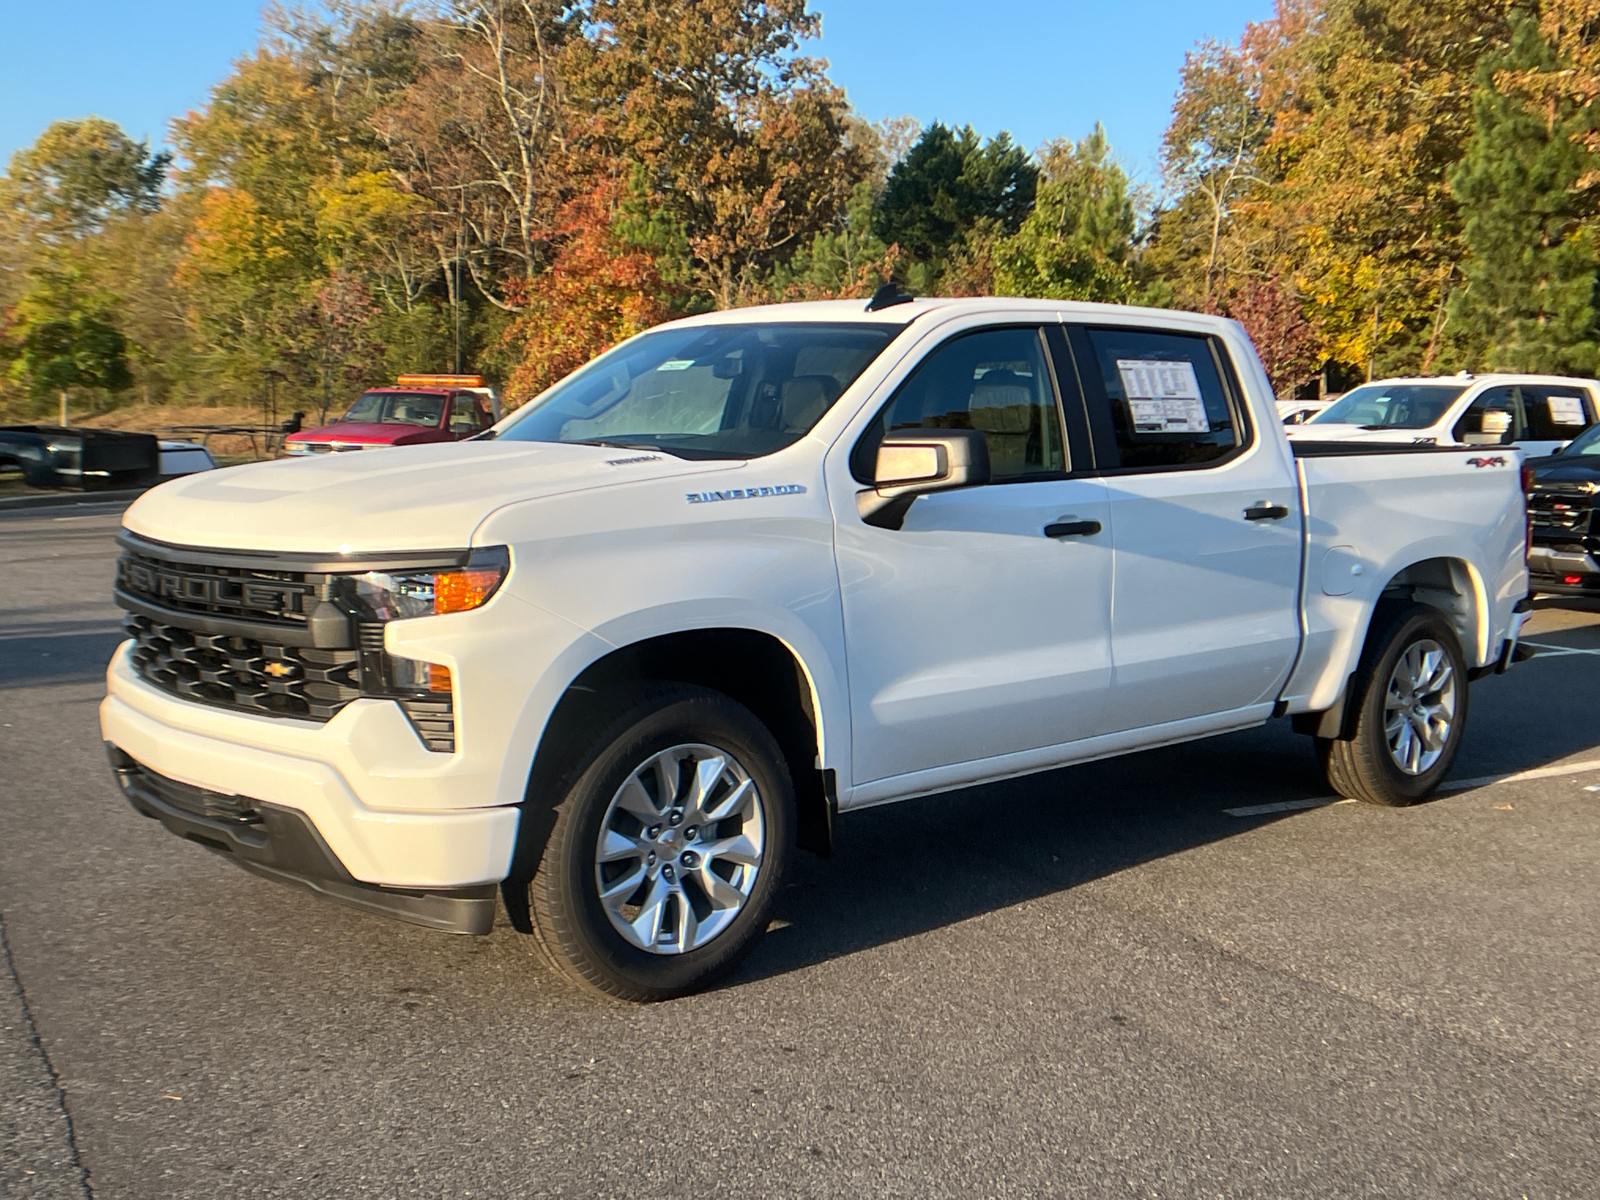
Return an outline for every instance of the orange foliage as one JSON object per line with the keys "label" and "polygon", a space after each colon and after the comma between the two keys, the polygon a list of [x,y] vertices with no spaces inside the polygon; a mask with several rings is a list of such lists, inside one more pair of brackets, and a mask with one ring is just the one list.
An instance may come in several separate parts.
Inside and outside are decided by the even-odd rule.
{"label": "orange foliage", "polygon": [[614,177],[602,177],[591,190],[563,206],[554,232],[555,256],[548,270],[520,288],[521,313],[505,332],[505,344],[520,356],[505,389],[508,407],[518,407],[566,375],[619,342],[673,316],[674,289],[663,278],[650,251],[624,243],[614,231],[615,206],[622,187]]}

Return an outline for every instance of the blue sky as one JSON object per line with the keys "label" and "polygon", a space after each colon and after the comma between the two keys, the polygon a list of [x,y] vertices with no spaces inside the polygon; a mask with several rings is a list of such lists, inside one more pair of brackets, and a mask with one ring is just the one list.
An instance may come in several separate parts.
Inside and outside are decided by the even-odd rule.
{"label": "blue sky", "polygon": [[[1006,128],[1029,149],[1050,137],[1081,137],[1100,119],[1124,163],[1151,180],[1184,51],[1204,37],[1235,40],[1248,22],[1270,16],[1273,0],[877,0],[811,0],[824,17],[823,37],[811,50],[831,60],[833,80],[846,88],[856,108],[871,119],[909,114],[922,122],[970,123],[987,136]],[[33,140],[52,120],[96,114],[118,121],[135,136],[160,142],[169,119],[205,103],[210,87],[257,41],[260,0],[0,0],[0,43],[7,63],[0,73],[0,162]]]}

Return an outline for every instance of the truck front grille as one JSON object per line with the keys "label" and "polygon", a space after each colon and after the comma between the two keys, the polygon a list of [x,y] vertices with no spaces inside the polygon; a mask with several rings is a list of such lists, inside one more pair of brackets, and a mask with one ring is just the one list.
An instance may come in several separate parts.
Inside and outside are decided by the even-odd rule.
{"label": "truck front grille", "polygon": [[134,597],[166,609],[218,617],[304,628],[308,612],[317,600],[318,582],[299,572],[243,569],[171,562],[125,550],[118,562],[118,587]]}
{"label": "truck front grille", "polygon": [[129,613],[123,624],[134,641],[132,664],[143,680],[175,696],[236,711],[325,722],[361,694],[358,651],[276,646],[244,637],[197,632]]}
{"label": "truck front grille", "polygon": [[1548,534],[1565,534],[1581,538],[1590,532],[1595,500],[1594,489],[1584,484],[1566,486],[1551,484],[1536,486],[1529,496],[1528,504],[1529,514],[1536,531]]}

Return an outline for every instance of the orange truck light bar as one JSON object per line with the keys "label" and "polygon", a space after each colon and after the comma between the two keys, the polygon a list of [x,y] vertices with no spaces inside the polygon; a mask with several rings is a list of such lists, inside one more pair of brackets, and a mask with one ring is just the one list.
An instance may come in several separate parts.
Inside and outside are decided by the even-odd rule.
{"label": "orange truck light bar", "polygon": [[484,378],[480,375],[424,374],[399,375],[396,386],[427,387],[447,387],[480,388],[484,386]]}

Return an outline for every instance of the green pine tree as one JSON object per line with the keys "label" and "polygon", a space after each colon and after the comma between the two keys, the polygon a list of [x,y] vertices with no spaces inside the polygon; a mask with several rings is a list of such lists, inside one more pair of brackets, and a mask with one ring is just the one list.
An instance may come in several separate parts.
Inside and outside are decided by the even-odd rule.
{"label": "green pine tree", "polygon": [[1040,152],[1045,178],[1038,188],[1036,207],[1015,235],[1000,242],[995,251],[997,294],[1125,303],[1135,290],[1131,266],[1136,221],[1128,176],[1112,157],[1103,127],[1098,124],[1090,134],[1075,145],[1068,142],[1051,143]]}
{"label": "green pine tree", "polygon": [[1465,217],[1466,289],[1457,294],[1450,311],[1451,333],[1467,364],[1473,368],[1592,374],[1597,367],[1596,308],[1597,259],[1594,233],[1582,220],[1577,184],[1596,165],[1580,139],[1595,127],[1592,106],[1557,100],[1541,112],[1503,82],[1519,71],[1550,71],[1560,66],[1532,17],[1517,22],[1508,54],[1486,57],[1478,68],[1474,101],[1474,131],[1450,180],[1453,195]]}
{"label": "green pine tree", "polygon": [[874,215],[873,231],[885,244],[896,244],[916,261],[937,262],[950,253],[965,235],[982,225],[996,227],[1004,235],[1014,234],[1033,209],[1039,171],[1005,132],[983,144],[971,125],[956,131],[936,122],[927,128],[902,160],[892,169]]}

